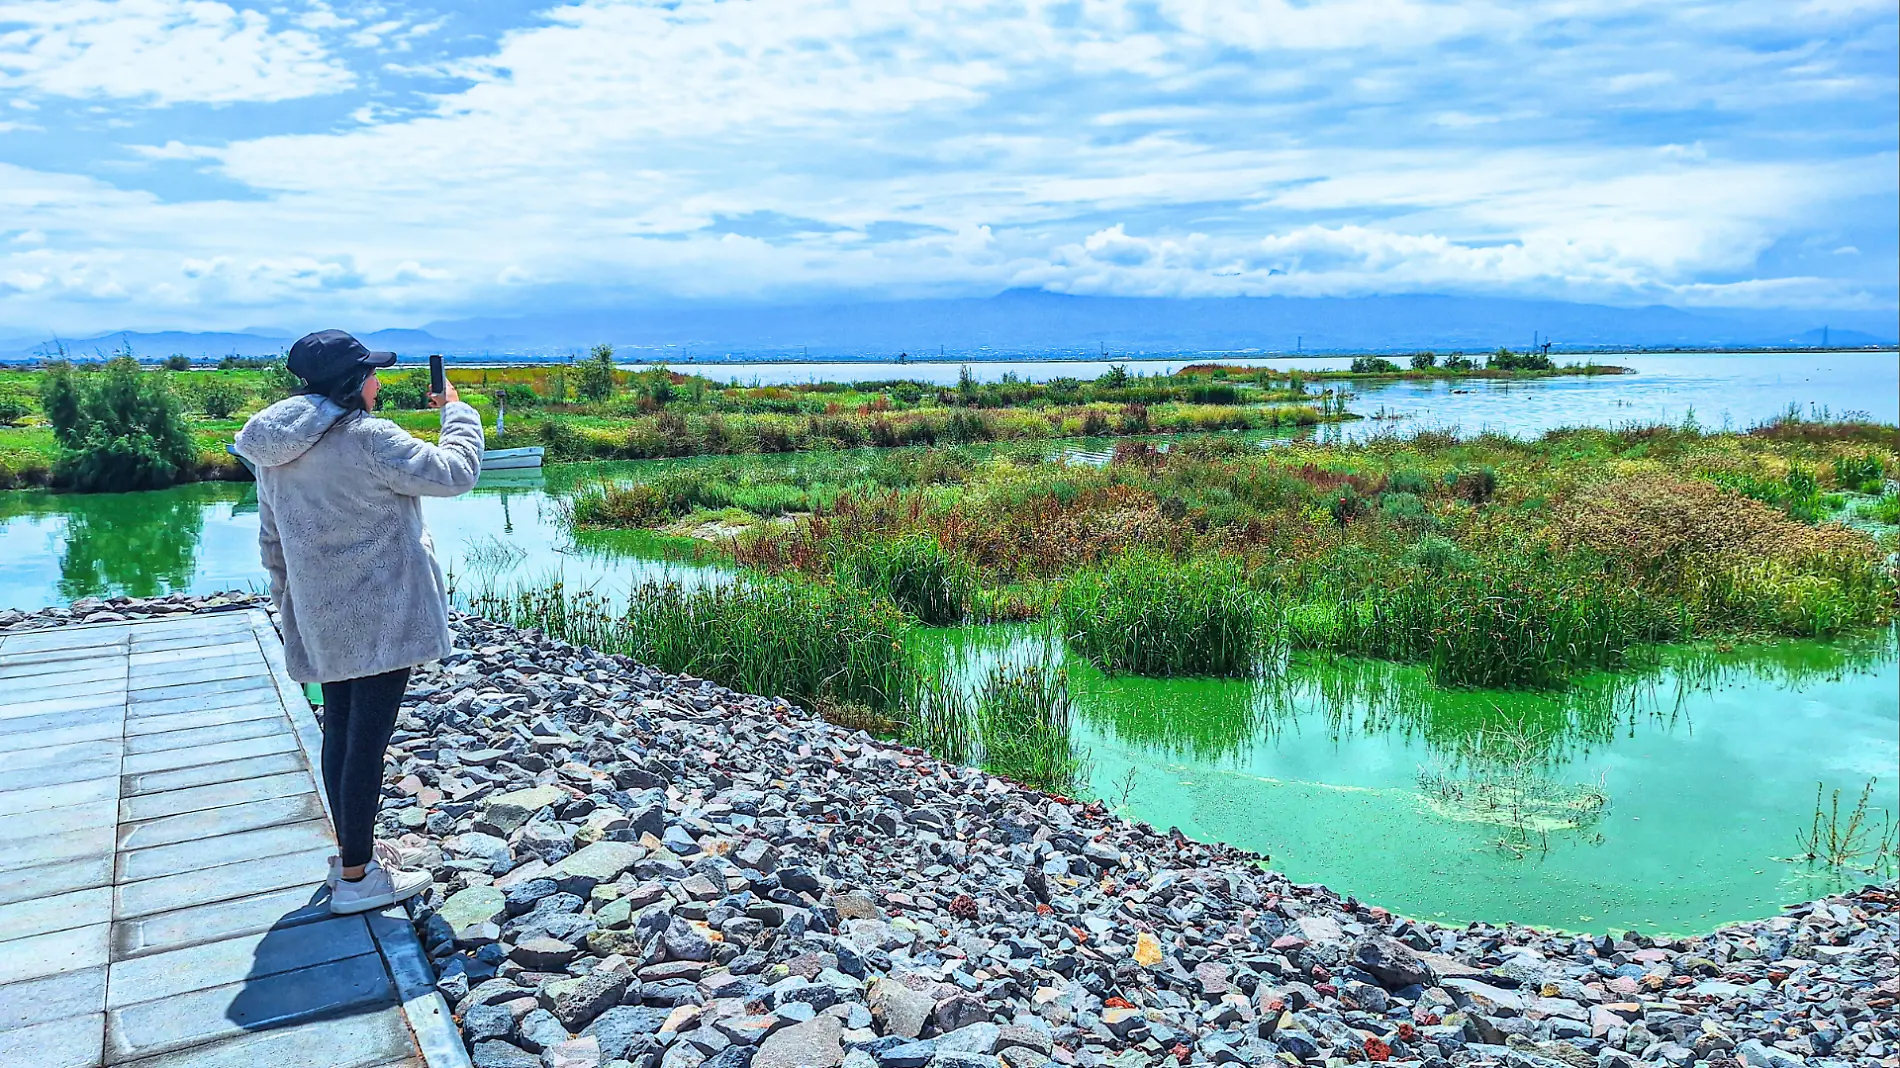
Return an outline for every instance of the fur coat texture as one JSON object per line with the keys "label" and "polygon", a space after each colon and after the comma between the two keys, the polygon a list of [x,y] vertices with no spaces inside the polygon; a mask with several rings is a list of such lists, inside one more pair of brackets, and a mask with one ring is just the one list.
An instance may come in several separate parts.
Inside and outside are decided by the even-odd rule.
{"label": "fur coat texture", "polygon": [[440,659],[451,651],[446,584],[421,515],[420,496],[455,496],[471,490],[479,477],[484,443],[480,418],[471,406],[457,401],[443,407],[440,445],[421,441],[391,422],[360,411],[346,411],[323,397],[297,394],[252,416],[236,438],[236,451],[255,465],[261,550],[284,635],[287,668],[299,682],[334,682],[364,677]]}

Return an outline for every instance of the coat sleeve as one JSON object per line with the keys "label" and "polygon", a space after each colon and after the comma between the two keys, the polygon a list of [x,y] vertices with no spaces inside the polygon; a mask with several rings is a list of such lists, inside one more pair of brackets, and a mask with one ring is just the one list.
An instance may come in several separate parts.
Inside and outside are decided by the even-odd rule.
{"label": "coat sleeve", "polygon": [[271,596],[274,602],[282,605],[282,593],[287,587],[287,575],[285,559],[273,509],[266,499],[260,496],[258,502],[260,556],[269,578]]}
{"label": "coat sleeve", "polygon": [[373,469],[394,492],[410,496],[455,496],[469,491],[479,479],[484,441],[479,415],[470,405],[457,401],[444,406],[439,444],[431,444],[416,438],[389,421],[377,420],[368,445]]}

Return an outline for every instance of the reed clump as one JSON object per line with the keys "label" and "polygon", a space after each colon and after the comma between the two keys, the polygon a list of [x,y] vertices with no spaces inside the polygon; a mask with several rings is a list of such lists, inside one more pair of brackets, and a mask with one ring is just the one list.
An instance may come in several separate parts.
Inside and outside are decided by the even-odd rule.
{"label": "reed clump", "polygon": [[1086,781],[1087,757],[1075,748],[1070,730],[1073,712],[1066,671],[1045,665],[1003,663],[991,668],[974,699],[974,720],[982,751],[982,767],[996,774],[1048,792],[1065,795],[1078,793]]}
{"label": "reed clump", "polygon": [[1126,673],[1159,677],[1184,676],[1246,677],[1260,670],[1268,613],[1259,595],[1247,585],[1241,562],[1224,556],[1180,561],[1149,553],[1130,553],[1100,569],[1082,572],[1065,581],[1058,598],[1060,624],[1069,646],[1109,674]]}
{"label": "reed clump", "polygon": [[969,616],[979,587],[973,567],[967,561],[944,549],[935,539],[923,534],[911,534],[896,539],[858,544],[839,554],[838,579],[886,598],[923,623],[940,626],[961,623]]}
{"label": "reed clump", "polygon": [[903,646],[911,621],[887,600],[858,588],[779,580],[746,579],[728,584],[689,588],[674,584],[647,583],[637,587],[620,603],[592,591],[569,591],[559,582],[524,589],[476,592],[467,599],[472,611],[516,626],[537,628],[563,640],[630,657],[668,672],[694,675],[743,692],[786,698],[812,710],[823,704],[858,705],[880,714],[899,707],[914,684],[914,669]]}

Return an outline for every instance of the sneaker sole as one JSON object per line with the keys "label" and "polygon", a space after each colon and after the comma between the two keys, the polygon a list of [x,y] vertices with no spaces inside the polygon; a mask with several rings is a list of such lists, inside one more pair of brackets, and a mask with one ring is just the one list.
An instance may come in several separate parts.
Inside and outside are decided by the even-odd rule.
{"label": "sneaker sole", "polygon": [[367,898],[356,899],[346,903],[338,901],[332,892],[329,908],[332,915],[350,915],[385,907],[418,894],[427,888],[427,883],[405,892],[396,891]]}

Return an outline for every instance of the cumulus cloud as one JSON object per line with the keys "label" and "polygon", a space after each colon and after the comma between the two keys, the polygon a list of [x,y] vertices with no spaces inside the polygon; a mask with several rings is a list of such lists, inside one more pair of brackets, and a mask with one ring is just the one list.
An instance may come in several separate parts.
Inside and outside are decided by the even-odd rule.
{"label": "cumulus cloud", "polygon": [[[1852,300],[1893,299],[1868,254],[1767,269],[1768,250],[1827,234],[1824,247],[1892,248],[1891,218],[1864,210],[1896,193],[1891,4],[1811,0],[1795,40],[1780,0],[1670,5],[1614,0],[1581,7],[1566,0],[1035,0],[999,7],[926,0],[780,0],[772,4],[572,0],[498,31],[472,54],[448,48],[471,28],[396,4],[307,3],[277,14],[200,0],[0,2],[0,79],[36,93],[152,103],[268,101],[342,89],[336,121],[274,136],[142,130],[107,150],[152,167],[190,163],[220,183],[202,197],[148,194],[118,170],[113,183],[0,166],[0,209],[66,259],[61,271],[0,248],[0,270],[42,280],[0,299],[0,318],[59,319],[66,292],[95,301],[106,281],[155,319],[244,323],[263,311],[315,308],[422,319],[527,300],[545,287],[586,286],[605,294],[744,298],[988,291],[1015,284],[1078,292],[1190,295],[1474,290],[1619,301]],[[225,57],[175,85],[164,65],[215,52]],[[364,78],[429,79],[425,90],[364,89]],[[356,48],[382,54],[353,75],[340,58]],[[105,72],[75,56],[136,56]]]}
{"label": "cumulus cloud", "polygon": [[241,10],[214,0],[32,0],[0,4],[0,86],[66,97],[131,99],[157,104],[196,102],[279,101],[339,91],[352,85],[352,74],[328,55],[317,38],[302,30],[274,27],[270,16],[257,10]]}

